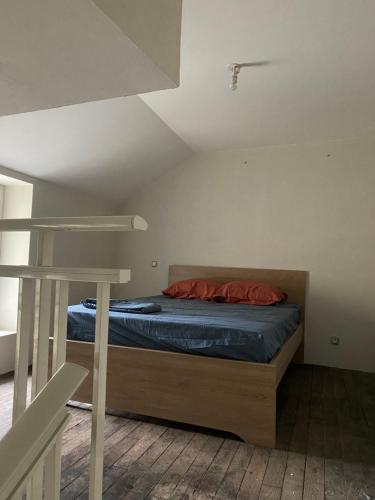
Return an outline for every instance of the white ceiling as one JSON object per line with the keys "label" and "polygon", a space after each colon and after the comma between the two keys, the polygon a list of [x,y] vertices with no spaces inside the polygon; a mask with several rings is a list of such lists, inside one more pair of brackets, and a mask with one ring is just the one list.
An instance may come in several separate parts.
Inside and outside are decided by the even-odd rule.
{"label": "white ceiling", "polygon": [[192,153],[186,144],[148,108],[138,96],[87,103],[47,110],[9,116],[0,118],[0,164],[23,173],[85,191],[107,199],[114,204],[118,204],[133,191],[160,175],[165,171],[186,159]]}
{"label": "white ceiling", "polygon": [[[350,137],[375,131],[375,0],[369,0],[219,0],[185,0],[183,5],[181,71],[181,85],[178,89],[158,92],[141,97],[193,150],[205,150],[281,144]],[[267,66],[243,69],[240,74],[238,91],[229,91],[230,74],[226,68],[227,63],[270,60]]]}
{"label": "white ceiling", "polygon": [[[178,79],[175,69],[179,67],[180,29],[180,0],[155,0],[148,4],[148,17],[145,21],[145,0],[135,2],[131,0],[0,0],[0,116],[128,95],[176,86]],[[146,28],[152,23],[152,28],[143,30],[137,29],[140,19]]]}
{"label": "white ceiling", "polygon": [[[85,190],[104,197],[117,204],[136,189],[187,158],[192,151],[257,146],[352,137],[375,132],[375,28],[375,0],[364,0],[185,0],[183,12],[181,67],[181,88],[134,97],[122,98],[0,118],[0,164],[27,174]],[[269,60],[269,65],[240,71],[238,91],[232,92],[229,88],[230,74],[226,68],[229,62]]]}

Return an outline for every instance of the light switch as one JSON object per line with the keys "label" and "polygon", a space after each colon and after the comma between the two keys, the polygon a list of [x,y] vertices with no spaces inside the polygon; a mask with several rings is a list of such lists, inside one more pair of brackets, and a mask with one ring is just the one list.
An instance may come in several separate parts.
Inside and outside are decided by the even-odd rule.
{"label": "light switch", "polygon": [[158,261],[154,260],[152,262],[152,268],[154,268],[158,267]]}

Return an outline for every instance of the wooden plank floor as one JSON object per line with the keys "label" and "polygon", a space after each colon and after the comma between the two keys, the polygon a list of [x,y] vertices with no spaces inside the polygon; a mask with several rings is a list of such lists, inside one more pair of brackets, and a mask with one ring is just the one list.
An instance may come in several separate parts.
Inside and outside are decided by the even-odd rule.
{"label": "wooden plank floor", "polygon": [[[271,450],[245,444],[230,435],[172,423],[127,415],[108,415],[106,419],[106,431],[104,499],[160,500],[165,499],[297,499],[314,500],[375,499],[375,374],[371,374],[305,365],[291,365],[279,389],[278,418],[278,448]],[[62,499],[87,499],[90,422],[91,412],[78,408],[70,408],[71,418],[64,435],[63,450]],[[10,427],[13,384],[12,376],[0,376],[0,436]]]}

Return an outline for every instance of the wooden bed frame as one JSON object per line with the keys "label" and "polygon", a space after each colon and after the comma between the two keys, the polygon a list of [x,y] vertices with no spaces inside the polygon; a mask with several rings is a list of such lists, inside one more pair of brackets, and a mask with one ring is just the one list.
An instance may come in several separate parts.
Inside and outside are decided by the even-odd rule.
{"label": "wooden bed frame", "polygon": [[[288,293],[290,302],[301,306],[301,324],[270,363],[266,364],[231,360],[145,349],[108,345],[107,391],[106,404],[108,408],[228,431],[237,435],[247,442],[266,447],[274,447],[276,442],[276,396],[277,388],[290,362],[303,362],[304,342],[304,319],[307,272],[303,271],[173,265],[169,269],[169,283],[187,278],[211,278],[223,282],[242,279],[253,279],[277,285]],[[92,371],[94,344],[67,340],[67,361],[79,364]],[[92,377],[88,376],[72,399],[87,403],[92,402]]]}

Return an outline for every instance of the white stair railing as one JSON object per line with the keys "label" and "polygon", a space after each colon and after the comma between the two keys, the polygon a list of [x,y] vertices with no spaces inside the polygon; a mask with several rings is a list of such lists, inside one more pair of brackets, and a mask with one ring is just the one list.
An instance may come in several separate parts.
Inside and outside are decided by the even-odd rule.
{"label": "white stair railing", "polygon": [[[29,313],[34,309],[33,359],[31,397],[32,401],[48,385],[50,316],[48,311],[48,323],[43,315],[47,312],[42,297],[42,290],[52,289],[52,282],[55,281],[53,349],[51,370],[52,376],[64,364],[66,357],[67,314],[69,283],[77,281],[97,283],[97,298],[93,382],[93,400],[91,442],[89,498],[100,499],[102,494],[106,384],[110,283],[126,283],[130,278],[129,270],[86,268],[59,268],[51,266],[12,266],[0,265],[0,276],[14,278],[19,278],[19,314],[17,332],[15,378],[13,409],[13,423],[17,423],[24,413],[26,406],[29,349],[31,332],[28,326],[30,319]],[[47,499],[59,498],[61,466],[61,442],[57,438],[46,461],[44,472],[43,460],[34,468],[27,496],[32,500],[41,500],[43,493],[43,481]],[[42,287],[46,281],[50,287]],[[47,302],[50,308],[51,296]],[[30,307],[30,303],[34,303],[34,308]]]}
{"label": "white stair railing", "polygon": [[[88,370],[80,366],[70,363],[64,363],[56,373],[23,413],[0,442],[0,496],[2,500],[15,498],[19,497],[27,482],[59,438],[69,417],[68,413],[65,409],[65,405],[88,374]],[[46,495],[47,500],[56,500],[59,496]]]}
{"label": "white stair railing", "polygon": [[[0,277],[19,278],[19,295],[13,414],[13,425],[12,436],[19,429],[18,422],[24,421],[26,404],[29,356],[29,347],[33,340],[33,359],[31,396],[32,402],[43,391],[50,387],[48,380],[49,358],[49,345],[52,297],[52,282],[55,282],[52,375],[59,373],[65,362],[66,354],[66,335],[69,282],[76,281],[97,283],[97,297],[93,381],[93,394],[90,469],[89,500],[98,500],[102,499],[105,409],[108,335],[110,283],[127,283],[130,279],[130,271],[117,269],[73,268],[62,268],[53,266],[53,257],[54,235],[56,231],[124,231],[147,230],[147,223],[140,216],[101,216],[99,217],[79,217],[0,220],[0,231],[35,231],[38,237],[38,248],[35,266],[0,266]],[[55,433],[52,444],[44,450],[43,454],[28,472],[31,478],[27,486],[27,500],[42,500],[44,490],[47,500],[59,498],[61,466],[61,433]],[[0,464],[6,459],[0,447]],[[19,500],[20,494],[15,491],[12,495]],[[45,453],[49,454],[44,467]],[[0,500],[7,497],[0,496]]]}

